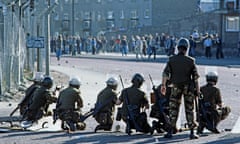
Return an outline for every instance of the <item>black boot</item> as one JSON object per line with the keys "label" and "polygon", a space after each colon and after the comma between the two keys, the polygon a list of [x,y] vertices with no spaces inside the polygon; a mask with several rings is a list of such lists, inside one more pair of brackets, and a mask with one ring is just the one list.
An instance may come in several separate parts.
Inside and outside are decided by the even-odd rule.
{"label": "black boot", "polygon": [[197,128],[197,134],[203,134],[204,126],[200,124]]}
{"label": "black boot", "polygon": [[100,125],[96,126],[96,127],[94,131],[96,134],[97,131],[102,129],[101,125]]}
{"label": "black boot", "polygon": [[194,129],[192,128],[190,132],[190,139],[198,139],[200,137],[196,134],[194,134]]}
{"label": "black boot", "polygon": [[167,133],[167,134],[164,135],[164,138],[172,138],[173,129],[171,128],[170,128]]}

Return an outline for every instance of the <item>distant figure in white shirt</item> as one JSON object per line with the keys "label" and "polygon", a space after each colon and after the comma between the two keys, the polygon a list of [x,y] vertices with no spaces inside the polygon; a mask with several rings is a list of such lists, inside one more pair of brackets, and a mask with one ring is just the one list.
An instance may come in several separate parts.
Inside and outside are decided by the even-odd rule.
{"label": "distant figure in white shirt", "polygon": [[208,35],[208,36],[204,41],[205,55],[206,57],[210,59],[212,55],[211,51],[212,43],[212,39],[210,35]]}

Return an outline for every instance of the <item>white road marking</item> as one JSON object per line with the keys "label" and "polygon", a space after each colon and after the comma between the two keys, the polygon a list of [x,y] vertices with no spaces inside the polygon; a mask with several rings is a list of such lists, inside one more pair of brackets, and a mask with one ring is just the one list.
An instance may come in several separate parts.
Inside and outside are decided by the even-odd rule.
{"label": "white road marking", "polygon": [[239,117],[232,130],[231,133],[240,133],[240,117]]}

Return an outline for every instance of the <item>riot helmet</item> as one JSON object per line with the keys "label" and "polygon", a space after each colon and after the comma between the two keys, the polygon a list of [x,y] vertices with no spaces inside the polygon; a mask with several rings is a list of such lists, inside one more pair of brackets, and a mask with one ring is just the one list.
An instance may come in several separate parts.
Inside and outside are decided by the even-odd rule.
{"label": "riot helmet", "polygon": [[185,38],[180,38],[178,42],[177,47],[179,51],[183,50],[187,51],[189,48],[190,47],[189,40]]}
{"label": "riot helmet", "polygon": [[131,82],[136,85],[138,85],[139,88],[145,80],[144,81],[144,76],[142,74],[138,73],[136,73],[132,78]]}
{"label": "riot helmet", "polygon": [[117,78],[113,77],[110,77],[106,82],[106,84],[110,86],[114,86],[118,85],[118,81]]}
{"label": "riot helmet", "polygon": [[107,86],[115,90],[116,90],[118,85],[118,81],[117,78],[113,77],[110,77],[106,82]]}
{"label": "riot helmet", "polygon": [[211,71],[207,73],[206,76],[206,81],[209,82],[213,82],[217,83],[218,77],[218,76],[217,72],[213,71]]}
{"label": "riot helmet", "polygon": [[42,86],[43,86],[49,89],[53,86],[53,80],[50,76],[46,76],[46,78],[45,76],[42,82]]}
{"label": "riot helmet", "polygon": [[76,77],[74,77],[69,80],[69,85],[74,87],[79,88],[81,84],[80,78]]}
{"label": "riot helmet", "polygon": [[32,80],[35,82],[41,82],[44,78],[43,73],[41,72],[36,72],[34,75]]}

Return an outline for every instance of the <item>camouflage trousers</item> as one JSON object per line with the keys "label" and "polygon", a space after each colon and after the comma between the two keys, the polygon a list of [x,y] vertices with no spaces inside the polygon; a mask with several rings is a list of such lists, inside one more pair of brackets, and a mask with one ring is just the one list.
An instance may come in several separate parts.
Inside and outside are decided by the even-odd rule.
{"label": "camouflage trousers", "polygon": [[189,91],[189,86],[187,85],[181,85],[183,86],[173,87],[171,90],[171,92],[169,104],[169,114],[171,125],[172,127],[176,127],[176,123],[178,118],[180,106],[181,104],[182,95],[184,97],[184,101],[185,113],[188,125],[189,128],[193,128],[197,125],[196,124],[194,117],[194,100],[195,96],[194,96],[193,92]]}

